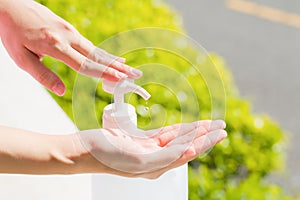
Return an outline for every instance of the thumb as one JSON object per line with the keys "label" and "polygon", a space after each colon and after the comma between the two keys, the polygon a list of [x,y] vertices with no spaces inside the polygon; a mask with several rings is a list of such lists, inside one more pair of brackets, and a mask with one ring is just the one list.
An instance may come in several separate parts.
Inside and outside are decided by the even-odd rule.
{"label": "thumb", "polygon": [[28,49],[24,48],[23,54],[22,57],[22,63],[19,63],[21,68],[26,71],[34,78],[40,83],[48,89],[59,96],[62,96],[65,92],[66,89],[64,84],[60,78],[54,73],[44,65],[40,62],[39,56],[28,50]]}

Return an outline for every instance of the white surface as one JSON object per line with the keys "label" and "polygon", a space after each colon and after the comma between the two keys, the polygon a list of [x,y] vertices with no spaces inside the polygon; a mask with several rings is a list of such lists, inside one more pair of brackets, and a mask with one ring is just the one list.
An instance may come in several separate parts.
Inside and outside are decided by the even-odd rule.
{"label": "white surface", "polygon": [[92,180],[92,199],[95,200],[107,199],[112,200],[186,200],[187,198],[188,183],[187,182],[187,165],[168,172],[161,177],[157,180],[133,179],[124,178],[115,176],[101,175],[93,175]]}
{"label": "white surface", "polygon": [[[62,200],[112,200],[116,199],[129,200],[164,200],[168,199],[177,200],[183,200],[187,199],[187,172],[186,165],[167,173],[159,179],[153,181],[142,179],[129,179],[115,176],[103,175],[86,175],[64,176],[35,176],[13,175],[0,175],[0,200]],[[47,134],[65,134],[77,131],[74,125],[47,92],[34,80],[27,74],[18,68],[8,56],[0,42],[0,125],[11,126]]]}
{"label": "white surface", "polygon": [[51,97],[41,86],[26,73],[15,66],[13,62],[8,56],[0,44],[0,124],[35,131],[42,133],[48,133],[55,134],[76,132],[77,128],[75,126]]}
{"label": "white surface", "polygon": [[[47,92],[32,78],[17,67],[7,54],[0,41],[0,125],[4,125],[49,134],[64,134],[74,132],[78,130]],[[70,199],[75,200],[87,200],[91,199],[91,175],[61,176],[34,176],[12,175],[0,175],[0,199],[5,200],[66,200]]]}

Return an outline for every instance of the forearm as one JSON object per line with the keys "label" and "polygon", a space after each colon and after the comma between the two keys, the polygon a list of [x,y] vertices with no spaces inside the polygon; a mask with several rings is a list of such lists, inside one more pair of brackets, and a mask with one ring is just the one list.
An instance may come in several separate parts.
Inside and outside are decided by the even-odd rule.
{"label": "forearm", "polygon": [[0,126],[0,173],[34,174],[63,174],[86,173],[96,172],[101,173],[110,173],[109,169],[96,160],[85,150],[76,134],[55,136],[39,134],[23,130]]}

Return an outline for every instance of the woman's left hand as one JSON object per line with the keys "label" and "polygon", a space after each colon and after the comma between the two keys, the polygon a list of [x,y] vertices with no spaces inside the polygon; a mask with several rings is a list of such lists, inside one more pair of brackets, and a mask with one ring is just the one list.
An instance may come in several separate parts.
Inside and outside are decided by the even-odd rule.
{"label": "woman's left hand", "polygon": [[65,86],[61,79],[40,62],[44,55],[48,55],[61,61],[76,71],[89,76],[95,77],[99,77],[113,81],[119,81],[127,77],[133,78],[138,78],[142,75],[141,71],[130,67],[124,63],[125,59],[110,54],[94,46],[90,41],[85,38],[70,24],[42,5],[32,0],[0,0],[0,35],[3,43],[9,54],[19,67],[26,71],[44,86],[53,92],[58,95],[63,95],[65,91]]}

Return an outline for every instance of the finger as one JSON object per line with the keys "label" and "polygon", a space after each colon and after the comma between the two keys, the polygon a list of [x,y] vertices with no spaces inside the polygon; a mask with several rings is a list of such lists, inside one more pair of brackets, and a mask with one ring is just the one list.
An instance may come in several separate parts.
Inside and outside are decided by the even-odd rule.
{"label": "finger", "polygon": [[86,59],[83,63],[78,71],[79,72],[86,75],[95,77],[99,77],[112,81],[118,81],[126,79],[128,76],[125,74],[117,70],[104,65],[93,61],[89,59]]}
{"label": "finger", "polygon": [[[194,124],[192,123],[190,124],[182,124],[174,126],[172,127],[175,129],[171,129],[167,132],[166,132],[158,137],[157,139],[158,145],[162,147],[166,145],[172,141],[176,138],[180,138],[178,137],[181,136],[191,132],[196,128]],[[182,140],[185,138],[181,138]]]}
{"label": "finger", "polygon": [[201,121],[197,121],[193,123],[197,125],[197,127],[202,127],[206,129],[207,131],[211,131],[219,129],[224,129],[226,126],[225,122],[222,120],[213,120],[215,121],[209,120],[199,120]]}
{"label": "finger", "polygon": [[177,161],[180,163],[183,163],[188,162],[192,160],[198,156],[202,153],[211,148],[216,144],[225,138],[227,135],[226,131],[221,129],[219,129],[210,132],[195,139],[190,144],[189,141],[190,141],[187,137],[190,135],[188,134],[187,134],[182,137],[186,137],[186,139],[186,140],[181,143],[182,145],[186,144],[187,145],[189,143],[189,146],[186,146],[186,148],[185,152],[182,154],[181,161]]}
{"label": "finger", "polygon": [[[213,122],[210,120],[202,120],[200,121],[194,122],[189,124],[189,128],[180,130],[179,131],[186,131],[182,133],[186,133],[191,131],[194,130],[195,130],[194,134],[198,137],[208,132],[209,128]],[[163,146],[167,144],[171,141],[178,137],[178,129],[180,128],[180,125],[176,125],[175,127],[176,129],[172,131],[172,127],[168,128],[171,130],[167,132],[165,132],[158,137],[159,145],[162,146]]]}
{"label": "finger", "polygon": [[[106,56],[112,58],[110,59],[116,60],[123,63],[127,60],[126,59],[121,57],[116,56],[108,53],[104,50],[96,47],[93,43],[84,37],[76,30],[75,30],[77,33],[77,37],[72,37],[72,39],[70,39],[71,46],[79,52],[86,57],[90,57],[95,54],[96,49],[100,55]],[[95,59],[94,61],[96,61]]]}
{"label": "finger", "polygon": [[122,57],[117,57],[116,55],[117,58],[115,59],[119,62],[124,63],[126,62],[126,58]]}
{"label": "finger", "polygon": [[60,96],[64,94],[66,89],[65,86],[62,81],[59,77],[40,62],[39,56],[38,56],[27,49],[23,47],[23,50],[24,56],[22,60],[22,64],[21,68],[25,69],[29,74],[48,89],[54,93]]}
{"label": "finger", "polygon": [[110,68],[102,64],[98,63],[95,62],[89,59],[88,59],[70,46],[68,46],[68,45],[63,48],[58,48],[56,49],[52,52],[48,53],[50,57],[51,56],[60,60],[72,68],[76,71],[83,74],[94,77],[99,77],[104,78],[108,80],[115,81],[119,81],[124,79],[128,77],[127,75],[112,68]]}
{"label": "finger", "polygon": [[213,146],[225,138],[227,135],[226,131],[222,130],[217,130],[212,132],[211,132],[201,137],[194,142],[195,143],[191,148],[187,149],[183,155],[175,161],[173,162],[169,165],[163,168],[159,169],[156,170],[149,173],[145,173],[138,175],[145,178],[155,179],[159,177],[166,172],[172,169],[176,168],[185,164],[196,158],[201,153],[205,151]]}
{"label": "finger", "polygon": [[209,131],[211,131],[219,129],[225,129],[226,127],[226,123],[222,120],[214,120],[211,124],[209,128]]}
{"label": "finger", "polygon": [[143,155],[144,164],[145,163],[149,164],[154,163],[156,164],[155,167],[150,168],[151,170],[148,169],[148,172],[171,165],[174,162],[181,158],[190,146],[193,145],[193,142],[196,135],[195,130],[191,124],[183,124],[181,130],[183,131],[179,131],[179,136],[177,137],[171,142],[162,149],[162,150],[154,152],[150,154],[147,154]]}
{"label": "finger", "polygon": [[139,70],[133,68],[125,64],[125,59],[117,56],[112,55],[101,49],[94,46],[90,41],[85,38],[81,36],[80,39],[75,40],[71,42],[71,46],[76,50],[86,57],[87,57],[95,62],[100,63],[106,66],[111,67],[119,71],[128,75],[128,77],[132,78],[134,79],[139,78],[142,76],[142,72]]}
{"label": "finger", "polygon": [[112,55],[101,49],[97,48],[93,51],[93,52],[91,56],[90,56],[93,61],[97,62],[115,69],[119,71],[128,75],[128,77],[132,78],[133,79],[140,78],[142,75],[142,71],[139,70],[131,67],[123,63],[118,61],[118,57]]}
{"label": "finger", "polygon": [[221,141],[225,138],[227,137],[227,132],[224,130],[217,130],[213,131],[208,133],[209,134],[203,135],[203,136],[196,139],[193,143],[193,145],[195,149],[197,155],[198,155],[212,147],[216,144]]}
{"label": "finger", "polygon": [[[211,131],[219,129],[224,129],[226,126],[225,122],[222,120],[213,120],[215,121],[209,120],[200,120],[192,123],[197,127],[202,127],[206,129],[207,131]],[[167,133],[172,130],[174,129],[178,129],[182,124],[183,123],[177,123],[179,124],[175,124],[168,126],[167,126],[154,130],[147,131],[148,133],[146,134],[151,135],[157,135],[158,132],[160,136],[161,135]]]}
{"label": "finger", "polygon": [[195,128],[188,130],[186,130],[185,134],[180,135],[176,137],[171,141],[167,144],[169,145],[180,144],[185,144],[187,148],[191,145],[193,141],[197,136],[197,132]]}
{"label": "finger", "polygon": [[170,170],[181,166],[189,162],[197,157],[201,153],[210,148],[225,138],[227,135],[226,131],[222,130],[216,130],[205,135],[196,140],[194,145],[187,149],[183,155],[175,161],[173,162],[169,165],[160,169],[147,173],[139,174],[138,176],[151,179],[155,179],[158,178],[165,173]]}
{"label": "finger", "polygon": [[151,153],[141,155],[140,157],[143,162],[147,167],[148,168],[144,170],[140,170],[140,173],[155,171],[161,169],[170,165],[181,157],[186,150],[187,145],[183,144],[176,144],[174,145],[167,146],[162,149],[162,150]]}
{"label": "finger", "polygon": [[182,159],[182,162],[188,162],[194,159],[202,153],[211,148],[222,140],[227,137],[227,132],[224,130],[220,129],[208,133],[208,134],[201,136],[194,140],[192,145],[186,150],[181,159]]}
{"label": "finger", "polygon": [[173,130],[178,129],[179,129],[179,127],[183,124],[181,123],[177,124],[176,124],[168,126],[163,127],[156,129],[145,131],[145,135],[148,137],[155,138],[160,136],[161,135]]}
{"label": "finger", "polygon": [[89,50],[91,50],[89,54],[85,56],[88,56],[92,58],[95,62],[100,62],[102,60],[106,59],[111,62],[112,61],[117,61],[123,63],[125,63],[126,59],[124,58],[113,55],[104,50],[93,45],[93,47]]}

